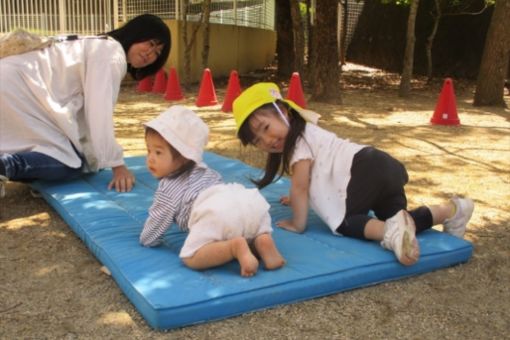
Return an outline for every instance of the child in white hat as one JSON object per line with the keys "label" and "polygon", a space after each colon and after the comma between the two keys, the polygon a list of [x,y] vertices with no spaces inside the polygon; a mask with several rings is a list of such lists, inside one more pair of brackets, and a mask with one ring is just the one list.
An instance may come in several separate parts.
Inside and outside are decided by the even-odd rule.
{"label": "child in white hat", "polygon": [[145,135],[147,150],[147,166],[152,175],[160,180],[151,208],[140,237],[141,244],[148,247],[156,246],[161,243],[164,234],[175,222],[182,231],[189,232],[179,255],[185,264],[192,269],[201,270],[221,265],[236,259],[240,264],[242,276],[252,276],[257,272],[259,261],[251,250],[251,245],[264,264],[265,268],[270,270],[282,267],[285,263],[272,238],[271,218],[268,211],[270,206],[257,189],[248,189],[239,184],[224,184],[219,173],[209,168],[202,160],[203,150],[208,140],[208,127],[193,111],[181,106],[177,105],[171,107],[156,118],[145,124]]}

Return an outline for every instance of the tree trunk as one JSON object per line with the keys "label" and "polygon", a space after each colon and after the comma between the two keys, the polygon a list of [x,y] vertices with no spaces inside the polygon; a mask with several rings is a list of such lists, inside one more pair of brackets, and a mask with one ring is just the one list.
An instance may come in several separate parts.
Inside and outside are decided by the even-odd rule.
{"label": "tree trunk", "polygon": [[303,22],[300,11],[300,0],[290,0],[291,14],[293,30],[294,46],[294,70],[303,75],[304,57],[304,27]]}
{"label": "tree trunk", "polygon": [[307,46],[307,71],[306,78],[308,81],[310,86],[313,86],[313,80],[311,76],[311,69],[315,63],[314,33],[315,21],[312,17],[311,13],[312,7],[311,0],[306,0],[307,12],[307,35],[308,39]]}
{"label": "tree trunk", "polygon": [[410,7],[410,9],[407,28],[406,43],[403,66],[399,91],[399,97],[408,97],[410,93],[411,87],[411,80],[413,72],[414,57],[415,35],[415,26],[416,18],[419,2],[419,0],[412,0]]}
{"label": "tree trunk", "polygon": [[204,31],[203,40],[202,61],[202,65],[204,69],[208,67],[208,60],[210,45],[210,19],[210,8],[211,0],[205,0],[203,4],[203,11],[202,9],[203,17]]}
{"label": "tree trunk", "polygon": [[276,19],[277,41],[277,48],[276,48],[278,64],[277,71],[278,76],[287,78],[291,75],[294,69],[294,44],[292,24],[290,4],[290,0],[278,0],[276,3]]}
{"label": "tree trunk", "polygon": [[510,31],[509,27],[510,17],[510,0],[497,0],[488,31],[475,91],[473,106],[505,106],[504,95],[504,91],[505,79],[509,64],[510,54]]}
{"label": "tree trunk", "polygon": [[313,83],[311,100],[320,101],[337,104],[341,104],[340,79],[340,74],[339,59],[337,37],[337,10],[338,0],[319,0],[316,5],[316,25],[314,31],[316,61],[315,61],[312,73]]}
{"label": "tree trunk", "polygon": [[183,42],[184,48],[185,46],[184,53],[184,87],[188,90],[190,85],[191,67],[191,44],[188,44],[187,23],[187,17],[189,2],[189,0],[184,0],[182,5],[182,9],[183,17],[181,23],[181,29]]}
{"label": "tree trunk", "polygon": [[183,6],[184,7],[183,11],[182,30],[184,46],[184,62],[185,66],[184,69],[184,87],[189,90],[191,81],[191,51],[196,41],[197,33],[201,26],[203,12],[200,18],[193,30],[190,38],[188,42],[187,25],[188,27],[187,14],[190,7],[189,0],[185,0]]}
{"label": "tree trunk", "polygon": [[345,1],[339,5],[343,6],[342,7],[342,22],[341,20],[342,25],[340,39],[340,50],[339,52],[341,66],[346,64],[346,54],[347,48],[346,44],[347,42],[348,20],[349,10],[348,5],[348,1]]}
{"label": "tree trunk", "polygon": [[439,23],[441,19],[442,14],[440,0],[434,0],[435,8],[435,12],[433,15],[434,25],[433,23],[433,28],[430,34],[427,39],[425,49],[426,47],[427,67],[427,74],[428,82],[431,82],[433,73],[432,51],[432,47],[434,42],[434,39],[438,29]]}

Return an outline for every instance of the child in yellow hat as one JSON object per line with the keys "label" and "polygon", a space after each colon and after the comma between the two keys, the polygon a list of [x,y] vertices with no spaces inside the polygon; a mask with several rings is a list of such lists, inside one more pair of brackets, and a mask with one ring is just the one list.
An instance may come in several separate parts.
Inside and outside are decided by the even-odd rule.
{"label": "child in yellow hat", "polygon": [[152,175],[160,180],[151,208],[140,237],[141,244],[150,247],[160,245],[165,233],[175,221],[181,230],[189,232],[179,255],[187,267],[198,270],[219,266],[235,259],[239,262],[242,276],[253,276],[257,271],[259,263],[250,246],[258,254],[267,269],[278,269],[286,262],[277,249],[271,236],[272,230],[268,203],[257,189],[248,189],[238,183],[224,183],[219,173],[207,167],[202,159],[203,151],[208,139],[208,127],[193,111],[181,106],[177,105],[171,107],[156,118],[146,124],[147,166]]}
{"label": "child in yellow hat", "polygon": [[[272,83],[258,83],[245,90],[233,103],[233,112],[236,124],[238,137],[244,145],[251,144],[269,154],[263,177],[253,181],[260,188],[269,185],[277,175],[291,174],[290,196],[282,196],[281,203],[291,205],[293,215],[291,219],[277,222],[276,226],[298,233],[305,231],[309,205],[335,234],[367,240],[381,241],[383,247],[393,251],[402,265],[412,265],[419,260],[419,246],[414,234],[443,223],[445,232],[463,238],[467,224],[474,209],[474,202],[467,198],[454,197],[449,201],[440,205],[422,206],[408,212],[404,187],[408,180],[408,175],[404,165],[388,154],[373,147],[354,143],[317,126],[318,114],[300,107],[292,101],[283,99],[277,86]],[[377,218],[369,217],[370,210],[374,212]]]}

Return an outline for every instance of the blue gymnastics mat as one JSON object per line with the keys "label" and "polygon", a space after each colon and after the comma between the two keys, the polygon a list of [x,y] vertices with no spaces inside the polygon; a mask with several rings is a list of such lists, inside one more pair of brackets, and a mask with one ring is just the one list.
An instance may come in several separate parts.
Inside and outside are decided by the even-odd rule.
{"label": "blue gymnastics mat", "polygon": [[[104,171],[65,183],[37,182],[33,185],[74,231],[103,265],[107,267],[120,288],[152,328],[164,330],[221,319],[284,304],[288,304],[428,272],[468,261],[474,249],[469,242],[432,230],[420,234],[421,258],[416,265],[406,268],[397,262],[392,252],[385,250],[374,242],[362,241],[333,235],[314,213],[310,215],[307,231],[303,234],[295,234],[275,227],[274,222],[290,216],[290,209],[279,204],[279,196],[288,192],[289,180],[283,179],[261,191],[271,205],[275,242],[288,264],[277,271],[266,271],[261,267],[254,277],[246,278],[239,276],[239,265],[235,262],[216,268],[199,272],[186,268],[177,257],[186,235],[174,227],[167,233],[164,244],[157,248],[143,248],[138,241],[157,182],[146,169],[144,157],[126,158],[126,162],[137,178],[136,186],[130,193],[117,193],[106,189],[111,176],[111,171]],[[252,187],[247,176],[260,176],[260,171],[241,162],[211,153],[205,153],[205,162],[222,174],[227,182],[240,182]]]}

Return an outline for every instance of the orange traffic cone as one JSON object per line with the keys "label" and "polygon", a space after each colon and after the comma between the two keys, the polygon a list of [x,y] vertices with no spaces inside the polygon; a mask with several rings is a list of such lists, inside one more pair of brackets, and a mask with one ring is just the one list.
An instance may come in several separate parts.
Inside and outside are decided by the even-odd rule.
{"label": "orange traffic cone", "polygon": [[212,77],[210,69],[206,68],[203,73],[198,96],[195,104],[199,107],[204,106],[210,106],[218,104]]}
{"label": "orange traffic cone", "polygon": [[298,72],[294,72],[291,77],[290,83],[287,95],[287,99],[291,100],[303,108],[307,106],[302,87],[300,77]]}
{"label": "orange traffic cone", "polygon": [[137,91],[140,92],[150,92],[152,89],[152,78],[149,76],[147,76],[139,81],[137,85]]}
{"label": "orange traffic cone", "polygon": [[454,92],[453,86],[453,82],[451,78],[446,78],[443,85],[433,116],[430,121],[432,124],[449,125],[459,125],[460,121],[458,117],[456,106],[456,98]]}
{"label": "orange traffic cone", "polygon": [[170,68],[170,73],[168,78],[166,90],[165,94],[164,99],[169,100],[180,100],[184,98],[181,89],[178,76],[175,69],[174,67]]}
{"label": "orange traffic cone", "polygon": [[166,76],[165,72],[163,68],[161,68],[156,74],[154,83],[152,88],[152,92],[157,93],[165,93],[166,87]]}
{"label": "orange traffic cone", "polygon": [[240,95],[241,91],[240,83],[237,71],[233,70],[232,70],[230,74],[230,75],[227,87],[226,94],[221,110],[224,112],[232,112],[232,105],[234,100]]}

